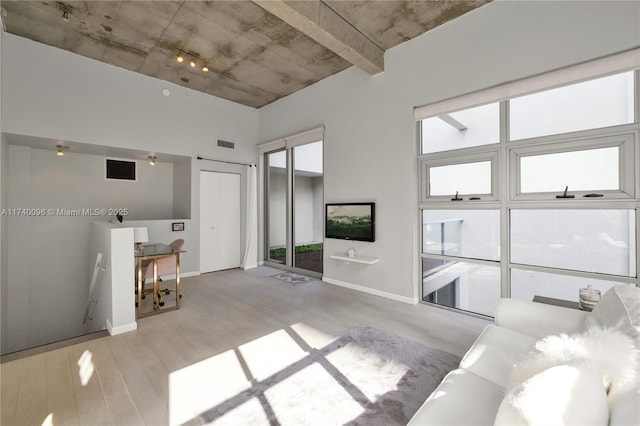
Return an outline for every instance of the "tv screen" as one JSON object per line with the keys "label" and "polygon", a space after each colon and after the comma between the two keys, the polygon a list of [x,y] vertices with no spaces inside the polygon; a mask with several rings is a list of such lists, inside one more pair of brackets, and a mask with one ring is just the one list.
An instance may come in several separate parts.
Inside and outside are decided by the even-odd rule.
{"label": "tv screen", "polygon": [[373,242],[375,239],[375,203],[326,203],[325,220],[325,237],[330,238]]}

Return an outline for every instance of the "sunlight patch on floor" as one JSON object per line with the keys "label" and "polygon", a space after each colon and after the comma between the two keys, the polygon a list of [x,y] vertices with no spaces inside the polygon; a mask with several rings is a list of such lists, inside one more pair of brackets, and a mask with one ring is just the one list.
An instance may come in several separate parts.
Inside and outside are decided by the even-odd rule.
{"label": "sunlight patch on floor", "polygon": [[[301,410],[305,411],[303,418],[309,419],[309,424],[341,425],[352,421],[365,412],[363,408],[319,363],[314,363],[266,390],[265,395],[275,414],[280,424],[298,424]],[[316,389],[323,389],[325,394],[333,396],[330,400],[325,401],[317,399]],[[309,392],[300,392],[300,390],[308,390]],[[314,384],[310,388],[308,384]]]}
{"label": "sunlight patch on floor", "polygon": [[327,355],[326,358],[345,378],[357,388],[361,390],[370,401],[375,402],[379,396],[389,391],[389,383],[398,383],[409,370],[408,366],[402,363],[396,362],[392,362],[378,355],[380,368],[378,370],[378,374],[384,378],[375,383],[370,380],[370,362],[364,362],[365,358],[373,356],[371,352],[352,343]]}
{"label": "sunlight patch on floor", "polygon": [[176,425],[182,424],[196,417],[203,412],[250,387],[251,386],[233,349],[171,373],[169,377],[169,409],[170,425]]}
{"label": "sunlight patch on floor", "polygon": [[54,425],[53,420],[53,413],[50,413],[45,419],[42,423],[42,425],[40,426],[52,426]]}
{"label": "sunlight patch on floor", "polygon": [[[248,418],[269,424],[268,414],[274,415],[281,424],[287,423],[287,413],[293,405],[299,405],[299,409],[309,410],[308,395],[291,392],[292,384],[314,383],[331,390],[332,394],[340,395],[339,402],[314,403],[314,417],[333,424],[342,424],[362,414],[363,408],[320,364],[312,364],[265,391],[264,395],[243,401],[241,393],[271,376],[304,359],[309,353],[304,349],[323,347],[336,337],[303,323],[296,323],[289,327],[275,331],[220,354],[171,373],[169,379],[169,425],[179,425],[197,419],[205,423],[211,411],[225,402],[233,408],[214,420],[216,424],[229,424],[236,425]],[[239,405],[233,407],[234,399]]]}
{"label": "sunlight patch on floor", "polygon": [[259,381],[283,369],[301,359],[307,354],[287,332],[282,329],[239,346],[239,350],[247,365],[253,377]]}
{"label": "sunlight patch on floor", "polygon": [[[217,426],[238,426],[246,423],[242,419],[251,418],[256,421],[252,424],[259,425],[269,425],[268,417],[261,406],[261,404],[257,398],[252,398],[218,418],[211,422],[202,421],[204,425],[210,425],[214,424]],[[256,416],[257,413],[261,416],[258,420]]]}
{"label": "sunlight patch on floor", "polygon": [[92,361],[92,354],[89,350],[85,350],[77,362],[79,369],[79,376],[82,386],[86,386],[89,382],[93,374],[94,370],[94,365]]}
{"label": "sunlight patch on floor", "polygon": [[291,329],[295,331],[301,339],[303,339],[310,347],[315,348],[320,348],[324,346],[337,337],[328,334],[322,331],[308,325],[304,323],[297,323],[292,325],[291,324]]}

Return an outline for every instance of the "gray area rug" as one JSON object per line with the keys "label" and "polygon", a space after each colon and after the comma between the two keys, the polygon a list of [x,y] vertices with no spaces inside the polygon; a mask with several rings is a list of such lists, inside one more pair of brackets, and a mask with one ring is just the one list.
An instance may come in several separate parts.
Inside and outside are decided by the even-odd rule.
{"label": "gray area rug", "polygon": [[302,284],[314,280],[313,278],[306,276],[288,272],[278,273],[279,274],[270,275],[269,277],[277,279],[283,281],[287,282],[294,286]]}
{"label": "gray area rug", "polygon": [[203,424],[260,425],[405,425],[447,373],[458,366],[460,360],[458,356],[391,334],[370,326],[359,326],[320,349],[311,349],[306,357],[262,381],[253,381],[251,387],[205,412],[200,414],[199,419]]}

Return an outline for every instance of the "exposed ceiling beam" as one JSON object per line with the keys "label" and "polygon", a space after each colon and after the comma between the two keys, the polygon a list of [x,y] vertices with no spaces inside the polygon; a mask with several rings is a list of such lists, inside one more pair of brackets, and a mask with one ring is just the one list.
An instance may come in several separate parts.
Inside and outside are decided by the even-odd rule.
{"label": "exposed ceiling beam", "polygon": [[378,46],[322,1],[251,0],[256,4],[316,41],[354,65],[373,75],[384,71],[384,50]]}

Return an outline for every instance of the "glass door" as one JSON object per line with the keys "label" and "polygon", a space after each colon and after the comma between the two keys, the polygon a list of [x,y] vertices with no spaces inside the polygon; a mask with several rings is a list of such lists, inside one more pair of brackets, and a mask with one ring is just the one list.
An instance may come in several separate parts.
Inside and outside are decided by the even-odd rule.
{"label": "glass door", "polygon": [[266,175],[265,184],[266,204],[266,219],[265,223],[266,243],[266,252],[265,256],[266,260],[280,264],[287,265],[287,209],[288,205],[287,198],[288,184],[287,161],[287,151],[284,150],[265,154]]}
{"label": "glass door", "polygon": [[278,151],[265,153],[265,219],[265,234],[266,248],[265,260],[282,266],[288,269],[298,269],[321,275],[323,269],[324,201],[323,196],[323,141],[318,141]]}
{"label": "glass door", "polygon": [[294,185],[293,209],[294,225],[294,245],[293,266],[302,269],[322,273],[323,269],[323,142],[319,141],[314,143],[293,147],[294,173],[293,179]]}

